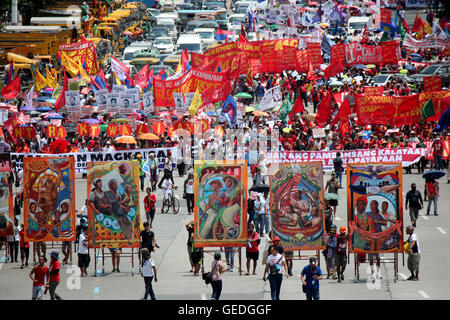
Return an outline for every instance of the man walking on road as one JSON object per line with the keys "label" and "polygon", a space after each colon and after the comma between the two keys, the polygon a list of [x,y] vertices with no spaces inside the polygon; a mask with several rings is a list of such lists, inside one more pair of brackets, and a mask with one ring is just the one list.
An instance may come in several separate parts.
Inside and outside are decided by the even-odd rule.
{"label": "man walking on road", "polygon": [[416,222],[419,214],[419,210],[423,208],[423,202],[421,193],[416,188],[416,184],[412,182],[411,186],[411,190],[406,194],[406,201],[405,208],[408,209],[408,203],[409,205],[409,211],[411,222],[413,227],[416,227]]}
{"label": "man walking on road", "polygon": [[59,254],[57,251],[53,251],[50,255],[51,259],[50,265],[48,273],[49,275],[47,283],[47,287],[46,291],[49,290],[51,300],[62,300],[62,298],[57,294],[56,293],[56,289],[60,282],[60,269]]}
{"label": "man walking on road", "polygon": [[322,278],[322,272],[319,266],[316,265],[316,258],[311,256],[310,260],[310,264],[304,267],[301,274],[301,280],[304,287],[305,285],[306,300],[320,300],[319,282]]}
{"label": "man walking on road", "polygon": [[414,229],[411,225],[406,228],[406,233],[410,235],[407,241],[408,245],[407,249],[408,257],[407,263],[409,271],[411,272],[411,276],[407,280],[419,281],[419,275],[420,253],[420,248],[418,238],[414,231]]}

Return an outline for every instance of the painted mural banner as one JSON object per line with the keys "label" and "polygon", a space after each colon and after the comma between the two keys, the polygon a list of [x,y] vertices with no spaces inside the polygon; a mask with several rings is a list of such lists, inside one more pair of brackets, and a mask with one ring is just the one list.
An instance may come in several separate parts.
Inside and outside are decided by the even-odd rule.
{"label": "painted mural banner", "polygon": [[349,249],[350,253],[403,252],[403,217],[402,182],[402,167],[401,163],[369,163],[367,164],[347,164],[347,193]]}
{"label": "painted mural banner", "polygon": [[9,153],[0,153],[0,236],[4,237],[5,236],[14,234],[13,225],[14,227],[14,213],[13,206],[12,187],[10,178],[11,172],[11,166]]}
{"label": "painted mural banner", "polygon": [[90,230],[88,238],[89,242],[89,247],[102,248],[110,248],[139,247],[140,243],[139,186],[139,165],[138,161],[116,161],[112,162],[87,162],[88,171],[87,180],[88,217]]}
{"label": "painted mural banner", "polygon": [[195,197],[194,216],[195,227],[194,238],[194,247],[242,247],[247,245],[247,201],[246,196],[248,192],[247,187],[247,166],[245,161],[233,160],[235,161],[194,161],[194,193]]}
{"label": "painted mural banner", "polygon": [[291,251],[300,250],[319,250],[325,248],[325,224],[324,201],[323,176],[322,161],[313,161],[306,163],[293,163],[280,165],[270,178],[270,205],[271,223],[273,235],[279,237],[285,250]]}
{"label": "painted mural banner", "polygon": [[74,241],[76,237],[75,227],[75,188],[74,157],[63,158],[57,157],[37,158],[25,157],[23,160],[24,170],[23,168],[24,184],[23,188],[24,196],[24,217],[25,241]]}

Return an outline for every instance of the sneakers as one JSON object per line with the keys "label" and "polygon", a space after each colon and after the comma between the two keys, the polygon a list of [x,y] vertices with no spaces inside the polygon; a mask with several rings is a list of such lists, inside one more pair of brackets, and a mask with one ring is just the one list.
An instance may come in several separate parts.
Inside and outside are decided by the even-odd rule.
{"label": "sneakers", "polygon": [[344,275],[342,273],[340,276],[341,280],[344,280]]}
{"label": "sneakers", "polygon": [[416,278],[415,277],[415,276],[412,275],[408,278],[406,279],[409,281],[410,281]]}
{"label": "sneakers", "polygon": [[119,267],[118,269],[117,267],[116,272],[120,273]]}
{"label": "sneakers", "polygon": [[419,281],[419,278],[417,277],[415,277],[411,280],[415,281]]}
{"label": "sneakers", "polygon": [[289,271],[288,274],[291,278],[293,275],[291,271]]}
{"label": "sneakers", "polygon": [[335,280],[337,279],[336,275],[333,275],[332,279]]}
{"label": "sneakers", "polygon": [[116,269],[114,269],[113,268],[112,273],[116,272]]}

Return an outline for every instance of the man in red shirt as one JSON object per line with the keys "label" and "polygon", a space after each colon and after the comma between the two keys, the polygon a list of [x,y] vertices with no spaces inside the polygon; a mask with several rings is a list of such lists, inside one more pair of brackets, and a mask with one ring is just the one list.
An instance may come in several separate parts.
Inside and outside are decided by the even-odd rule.
{"label": "man in red shirt", "polygon": [[51,258],[50,265],[49,272],[48,270],[49,276],[47,282],[46,291],[49,290],[50,294],[51,300],[63,300],[60,296],[55,293],[56,289],[60,282],[60,269],[59,254],[56,250],[50,253]]}
{"label": "man in red shirt", "polygon": [[152,223],[154,218],[155,212],[155,207],[156,197],[154,193],[151,193],[151,188],[147,187],[146,189],[147,195],[144,199],[144,203],[146,215],[147,222],[149,222],[150,226],[151,229],[152,227]]}
{"label": "man in red shirt", "polygon": [[257,232],[255,230],[254,232],[254,227],[253,223],[250,223],[248,227],[248,239],[246,251],[247,265],[247,270],[246,275],[249,275],[250,267],[250,260],[254,260],[253,267],[253,275],[256,275],[256,271],[255,273],[258,258],[259,256],[258,242],[259,237]]}
{"label": "man in red shirt", "polygon": [[436,138],[436,139],[433,143],[432,147],[433,151],[434,161],[435,170],[443,170],[444,168],[443,161],[442,163],[442,158],[444,147],[444,145],[441,139],[440,138]]}
{"label": "man in red shirt", "polygon": [[[30,248],[29,242],[24,240],[24,224],[21,224],[21,230],[19,231],[20,241],[21,262],[22,263],[21,268],[22,269],[28,266],[29,252],[29,246]],[[25,260],[25,265],[24,262],[24,258]]]}
{"label": "man in red shirt", "polygon": [[45,286],[45,278],[48,274],[48,267],[44,265],[46,261],[45,256],[40,256],[39,259],[39,264],[34,268],[32,270],[29,275],[30,278],[33,282],[32,296],[32,300],[42,300],[44,294]]}

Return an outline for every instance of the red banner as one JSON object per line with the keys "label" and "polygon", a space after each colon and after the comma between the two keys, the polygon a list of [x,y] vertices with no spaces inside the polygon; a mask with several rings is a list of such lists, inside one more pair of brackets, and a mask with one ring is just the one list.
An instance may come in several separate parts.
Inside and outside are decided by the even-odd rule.
{"label": "red banner", "polygon": [[296,55],[297,49],[296,47],[288,46],[284,46],[283,49],[283,54],[284,70],[296,70]]}
{"label": "red banner", "polygon": [[51,125],[46,127],[46,133],[48,138],[59,138],[64,139],[67,135],[66,129],[64,127],[53,125]]}
{"label": "red banner", "polygon": [[109,137],[116,137],[119,133],[119,129],[117,125],[115,124],[109,124],[107,128],[106,133]]}
{"label": "red banner", "polygon": [[36,130],[32,127],[27,127],[17,126],[15,127],[14,128],[13,134],[16,138],[33,139],[36,135]]}
{"label": "red banner", "polygon": [[307,43],[307,49],[308,55],[313,67],[313,69],[320,69],[320,66],[323,62],[321,54],[321,44],[319,43]]}
{"label": "red banner", "polygon": [[345,61],[347,65],[365,64],[397,64],[399,59],[398,50],[398,42],[394,41],[390,41],[388,42],[384,42],[380,45],[377,46],[363,45],[358,42],[353,42],[349,44],[345,45]]}
{"label": "red banner", "polygon": [[442,84],[441,77],[439,76],[426,76],[428,77],[423,77],[423,81],[424,91],[427,92],[431,92],[440,91],[442,88]]}
{"label": "red banner", "polygon": [[391,9],[381,8],[380,21],[382,23],[390,25],[391,23]]}
{"label": "red banner", "polygon": [[339,73],[343,72],[344,70],[344,65],[342,60],[340,61],[336,61],[329,65],[324,71],[324,76],[327,80],[328,79]]}
{"label": "red banner", "polygon": [[329,172],[334,170],[333,160],[336,156],[337,152],[341,152],[341,157],[344,166],[348,163],[359,163],[384,162],[388,163],[395,162],[401,162],[403,167],[409,166],[419,161],[421,157],[432,151],[428,148],[399,148],[395,149],[362,149],[349,151],[325,151],[285,152],[267,152],[267,163],[274,165],[280,163],[310,162],[311,161],[322,161],[323,165],[323,170]]}
{"label": "red banner", "polygon": [[369,87],[365,86],[364,88],[363,86],[363,93],[366,95],[376,95],[381,96],[383,94],[384,88],[380,86],[381,87]]}
{"label": "red banner", "polygon": [[300,50],[302,51],[297,51],[296,55],[297,61],[297,71],[300,73],[308,73],[309,67],[309,61],[308,52],[305,50]]}
{"label": "red banner", "polygon": [[262,70],[261,59],[253,58],[254,59],[249,59],[252,75],[253,77],[257,75],[262,73]]}
{"label": "red banner", "polygon": [[342,44],[333,45],[331,48],[331,63],[333,63],[337,61],[345,61],[345,44],[342,43]]}

